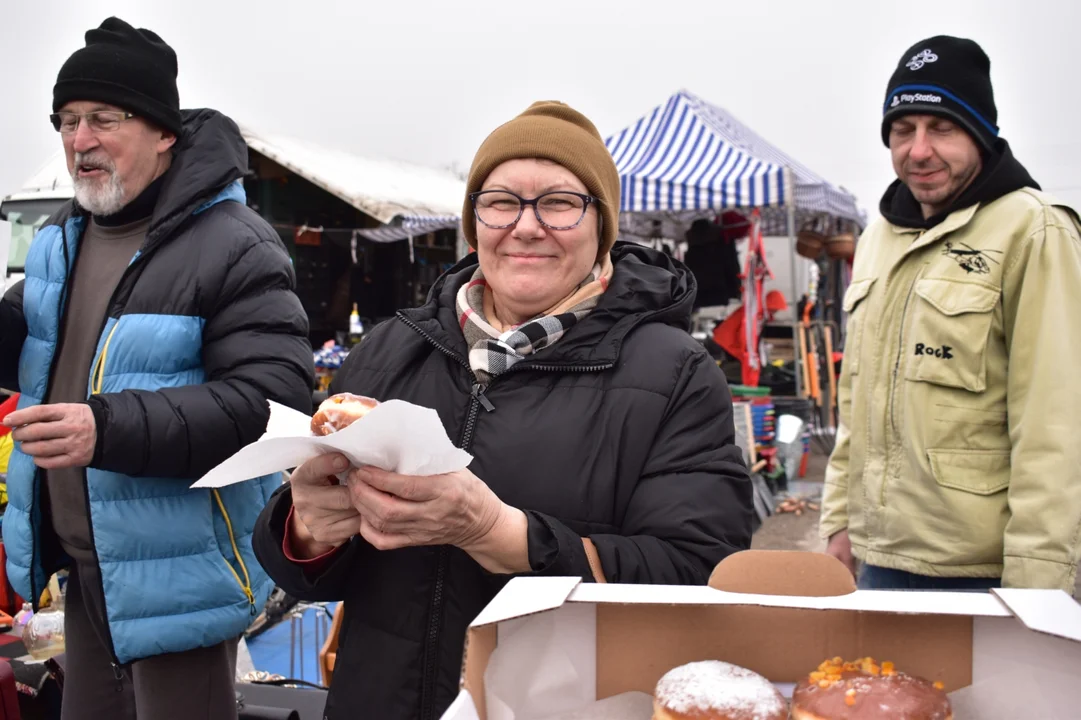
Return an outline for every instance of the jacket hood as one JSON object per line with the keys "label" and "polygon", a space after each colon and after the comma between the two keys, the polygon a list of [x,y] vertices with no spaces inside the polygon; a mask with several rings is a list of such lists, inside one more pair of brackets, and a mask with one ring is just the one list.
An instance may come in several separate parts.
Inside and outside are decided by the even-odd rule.
{"label": "jacket hood", "polygon": [[232,183],[245,176],[248,166],[248,149],[238,127],[234,121],[218,111],[208,109],[182,110],[184,129],[174,150],[174,157],[152,217],[148,242],[168,236],[181,224],[205,205],[210,203]]}
{"label": "jacket hood", "polygon": [[[618,241],[611,252],[613,267],[612,279],[596,308],[556,343],[539,351],[529,359],[538,363],[555,365],[608,364],[616,362],[623,342],[635,327],[648,323],[662,323],[689,332],[694,299],[698,290],[694,276],[686,266],[661,252],[632,243]],[[471,253],[436,281],[424,306],[400,312],[402,316],[418,325],[435,340],[465,357],[467,352],[457,316],[456,297],[459,288],[471,278],[478,264],[476,253]]]}
{"label": "jacket hood", "polygon": [[933,228],[953,212],[977,204],[987,204],[1011,192],[1027,187],[1039,190],[1041,188],[1016,158],[1005,140],[998,140],[991,151],[985,156],[983,169],[970,186],[954,200],[948,208],[932,217],[924,219],[920,206],[907,186],[898,178],[888,188],[880,203],[880,214],[893,225],[906,228],[927,229]]}

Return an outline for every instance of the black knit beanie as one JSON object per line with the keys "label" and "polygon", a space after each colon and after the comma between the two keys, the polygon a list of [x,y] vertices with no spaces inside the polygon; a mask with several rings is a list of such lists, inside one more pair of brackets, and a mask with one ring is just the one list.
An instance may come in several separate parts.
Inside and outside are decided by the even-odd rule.
{"label": "black knit beanie", "polygon": [[135,28],[118,18],[110,17],[97,28],[85,33],[86,47],[76,51],[62,66],[54,87],[53,112],[57,111],[67,103],[74,101],[97,101],[117,106],[149,121],[156,126],[180,135],[182,127],[176,81],[178,69],[175,51],[152,31]]}
{"label": "black knit beanie", "polygon": [[888,147],[890,126],[894,119],[907,114],[928,114],[941,116],[958,123],[984,147],[991,150],[998,135],[997,114],[990,75],[990,60],[979,45],[971,40],[946,36],[936,36],[915,44],[905,52],[887,87],[881,131],[883,141]]}

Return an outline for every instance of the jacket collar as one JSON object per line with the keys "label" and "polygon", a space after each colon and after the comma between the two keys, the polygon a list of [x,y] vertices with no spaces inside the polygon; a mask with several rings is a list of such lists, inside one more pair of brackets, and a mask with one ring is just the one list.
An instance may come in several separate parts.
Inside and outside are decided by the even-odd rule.
{"label": "jacket collar", "polygon": [[980,207],[980,204],[974,204],[951,213],[943,220],[928,230],[901,227],[891,224],[890,227],[894,233],[900,236],[915,236],[906,250],[905,255],[915,252],[936,242],[948,234],[956,231],[966,226],[972,221]]}

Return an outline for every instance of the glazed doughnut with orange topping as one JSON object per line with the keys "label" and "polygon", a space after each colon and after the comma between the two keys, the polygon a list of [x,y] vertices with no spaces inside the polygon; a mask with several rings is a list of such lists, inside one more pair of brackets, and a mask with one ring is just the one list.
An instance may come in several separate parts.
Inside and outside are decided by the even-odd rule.
{"label": "glazed doughnut with orange topping", "polygon": [[792,720],[953,720],[952,710],[941,683],[934,683],[897,671],[892,662],[877,663],[870,657],[847,663],[838,657],[823,663],[796,687],[792,700]]}

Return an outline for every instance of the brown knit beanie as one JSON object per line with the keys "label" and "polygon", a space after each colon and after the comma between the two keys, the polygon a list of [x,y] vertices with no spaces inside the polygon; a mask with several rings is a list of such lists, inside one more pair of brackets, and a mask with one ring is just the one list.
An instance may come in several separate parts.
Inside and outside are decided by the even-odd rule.
{"label": "brown knit beanie", "polygon": [[620,179],[613,159],[597,129],[588,118],[565,104],[553,101],[541,101],[533,104],[524,112],[491,133],[477,151],[469,174],[462,216],[463,232],[470,245],[476,249],[476,221],[469,194],[479,191],[492,171],[507,160],[526,158],[541,158],[553,161],[567,168],[585,185],[589,193],[598,199],[603,222],[598,257],[602,257],[611,249],[617,237],[620,201]]}

